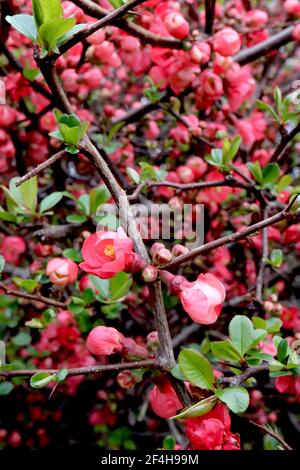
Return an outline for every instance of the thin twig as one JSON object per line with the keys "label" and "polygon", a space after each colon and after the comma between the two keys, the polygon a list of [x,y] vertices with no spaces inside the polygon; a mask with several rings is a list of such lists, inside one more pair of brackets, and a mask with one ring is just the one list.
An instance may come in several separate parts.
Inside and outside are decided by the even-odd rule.
{"label": "thin twig", "polygon": [[65,154],[65,148],[49,158],[45,161],[38,165],[23,176],[18,180],[15,182],[16,186],[19,186],[31,178],[39,174],[48,168],[63,157]]}
{"label": "thin twig", "polygon": [[[74,368],[67,369],[68,373],[68,377],[72,376],[85,375],[100,373],[110,371],[115,371],[125,369],[155,368],[159,368],[158,360],[148,360],[138,361],[126,363],[121,363],[105,365],[99,365]],[[0,370],[0,376],[8,377],[31,376],[37,373],[55,374],[59,372],[59,369],[25,369],[23,370]]]}
{"label": "thin twig", "polygon": [[263,431],[271,436],[279,442],[286,450],[290,450],[290,451],[294,450],[290,445],[285,442],[283,438],[282,438],[274,431],[267,427],[254,422],[255,421],[249,420],[250,423],[263,430]]}
{"label": "thin twig", "polygon": [[230,377],[222,377],[218,380],[222,383],[226,383],[229,384],[233,386],[238,386],[245,382],[245,381],[251,377],[260,373],[265,372],[269,370],[269,364],[265,363],[264,364],[257,366],[252,366],[247,368],[246,371],[241,374]]}
{"label": "thin twig", "polygon": [[41,294],[31,294],[12,289],[2,282],[0,280],[0,289],[3,289],[6,294],[12,296],[43,303],[52,306],[60,308],[66,308],[68,304],[68,301],[64,302],[62,302],[42,296]]}
{"label": "thin twig", "polygon": [[[267,227],[263,229],[262,234],[262,253],[256,285],[256,299],[258,302],[262,302],[263,298],[263,293],[265,269],[267,263],[268,253],[268,227]],[[266,207],[263,212],[263,219],[267,219],[268,217],[268,207]]]}
{"label": "thin twig", "polygon": [[282,136],[281,140],[279,144],[275,150],[271,158],[271,161],[276,162],[276,161],[280,161],[280,158],[283,152],[286,147],[300,131],[300,120],[299,123],[295,126],[293,130],[286,134]]}
{"label": "thin twig", "polygon": [[276,224],[281,221],[291,218],[297,220],[300,215],[300,209],[294,212],[290,212],[290,205],[286,209],[270,217],[255,224],[251,225],[244,230],[236,232],[231,234],[212,241],[192,250],[185,254],[180,256],[163,267],[163,269],[173,269],[191,260],[200,255],[206,254],[211,251],[227,244],[235,242],[242,240],[255,233],[260,231],[268,226]]}
{"label": "thin twig", "polygon": [[215,13],[215,0],[205,0],[205,33],[207,34],[211,34],[213,30],[213,25]]}

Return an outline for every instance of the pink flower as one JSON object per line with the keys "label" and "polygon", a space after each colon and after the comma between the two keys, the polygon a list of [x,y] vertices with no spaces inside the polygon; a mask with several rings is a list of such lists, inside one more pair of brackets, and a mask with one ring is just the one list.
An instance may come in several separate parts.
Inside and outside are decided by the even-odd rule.
{"label": "pink flower", "polygon": [[264,26],[268,21],[268,15],[265,11],[258,9],[254,9],[247,11],[245,14],[245,21],[247,25],[253,28],[256,28]]}
{"label": "pink flower", "polygon": [[237,53],[240,49],[241,43],[239,35],[236,31],[231,28],[224,28],[216,34],[213,38],[213,47],[214,51],[219,53],[224,56],[231,56]]}
{"label": "pink flower", "polygon": [[50,279],[52,283],[59,286],[63,286],[74,283],[76,281],[78,273],[78,267],[76,263],[69,259],[65,258],[56,257],[49,261],[47,264],[46,272]]}
{"label": "pink flower", "polygon": [[300,24],[297,24],[294,28],[292,34],[293,39],[297,40],[295,41],[300,41]]}
{"label": "pink flower", "polygon": [[204,70],[200,76],[200,80],[201,90],[207,97],[215,99],[221,97],[223,94],[223,86],[222,79],[216,74],[210,70]]}
{"label": "pink flower", "polygon": [[126,270],[132,261],[134,257],[132,240],[126,235],[123,229],[120,226],[116,232],[110,231],[100,231],[93,234],[86,239],[82,248],[82,255],[84,259],[84,262],[80,264],[80,268],[88,273],[96,275],[103,279],[107,279],[112,277],[119,272]]}
{"label": "pink flower", "polygon": [[179,12],[174,11],[167,14],[164,18],[164,23],[169,33],[173,36],[179,39],[183,39],[187,37],[189,33],[189,25],[188,23]]}
{"label": "pink flower", "polygon": [[98,355],[110,355],[114,353],[121,352],[123,348],[123,342],[125,338],[119,331],[112,327],[101,326],[97,326],[89,333],[86,344],[88,348],[93,354]]}
{"label": "pink flower", "polygon": [[181,409],[182,405],[170,383],[167,380],[163,379],[159,384],[154,386],[154,388],[150,391],[149,396],[151,405],[153,410],[159,417],[164,418],[169,418],[177,414],[177,411]]}
{"label": "pink flower", "polygon": [[284,3],[284,7],[287,12],[292,15],[294,15],[298,17],[300,17],[300,4],[299,0],[286,0]]}
{"label": "pink flower", "polygon": [[238,450],[240,447],[240,440],[238,435],[230,433],[230,428],[231,422],[228,410],[224,405],[218,403],[213,409],[204,415],[196,418],[186,419],[186,434],[194,449],[201,450]]}
{"label": "pink flower", "polygon": [[196,281],[192,282],[187,281],[183,276],[175,276],[165,271],[161,271],[161,276],[164,282],[168,284],[171,290],[179,296],[185,311],[187,312],[194,322],[202,324],[212,324],[217,320],[222,308],[222,304],[225,300],[226,294],[224,285],[213,275],[209,273],[199,275]]}
{"label": "pink flower", "polygon": [[26,251],[26,246],[25,242],[22,237],[16,236],[5,236],[2,242],[0,250],[1,253],[7,263],[16,264],[14,265],[18,264],[19,259],[20,255]]}

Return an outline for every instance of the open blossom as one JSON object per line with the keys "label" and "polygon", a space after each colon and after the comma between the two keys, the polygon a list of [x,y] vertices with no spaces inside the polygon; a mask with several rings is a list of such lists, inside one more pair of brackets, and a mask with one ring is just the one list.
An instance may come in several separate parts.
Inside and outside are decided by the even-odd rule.
{"label": "open blossom", "polygon": [[133,247],[133,242],[125,233],[123,229],[120,226],[116,232],[110,231],[99,231],[89,236],[85,241],[82,248],[82,255],[84,259],[84,262],[80,264],[80,268],[88,273],[96,275],[103,279],[107,279],[122,271],[126,270],[132,262],[134,258]]}
{"label": "open blossom", "polygon": [[231,56],[237,53],[240,49],[241,43],[239,35],[236,31],[231,28],[224,28],[216,34],[213,38],[213,47],[214,51],[224,56]]}
{"label": "open blossom", "polygon": [[165,379],[162,379],[160,383],[154,386],[149,395],[151,406],[153,410],[159,417],[164,418],[169,418],[177,414],[177,412],[183,407],[173,388],[169,382]]}
{"label": "open blossom", "polygon": [[123,348],[123,342],[125,338],[119,331],[112,327],[100,326],[96,326],[89,334],[87,340],[87,347],[93,354],[98,355],[110,355],[114,353],[121,352]]}
{"label": "open blossom", "polygon": [[51,282],[56,285],[60,286],[64,286],[73,283],[77,279],[78,271],[78,267],[76,263],[69,259],[65,258],[56,257],[49,261],[47,265],[46,272],[49,277]]}
{"label": "open blossom", "polygon": [[239,435],[231,433],[230,428],[231,422],[228,410],[223,404],[218,403],[213,409],[204,415],[199,417],[186,419],[186,433],[194,449],[201,450],[240,450],[240,442]]}
{"label": "open blossom", "polygon": [[192,282],[187,281],[183,276],[174,276],[164,270],[161,274],[162,279],[168,284],[171,290],[178,295],[182,303],[184,309],[189,315],[194,322],[202,324],[211,324],[216,321],[221,311],[226,294],[224,285],[213,275],[209,273],[199,275],[196,281]]}

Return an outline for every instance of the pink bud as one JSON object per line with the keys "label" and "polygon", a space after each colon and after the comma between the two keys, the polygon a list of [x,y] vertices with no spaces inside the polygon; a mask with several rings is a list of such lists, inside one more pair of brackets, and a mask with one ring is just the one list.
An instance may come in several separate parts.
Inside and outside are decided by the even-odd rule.
{"label": "pink bud", "polygon": [[123,335],[113,327],[97,326],[89,334],[87,340],[87,347],[93,354],[98,355],[110,355],[114,353],[121,352],[123,348],[123,343],[125,339]]}
{"label": "pink bud", "polygon": [[149,396],[151,405],[153,410],[159,417],[164,418],[169,418],[177,414],[178,410],[182,409],[182,405],[173,388],[169,382],[165,379],[161,379],[159,385],[155,385],[153,389],[150,392]]}
{"label": "pink bud", "polygon": [[204,94],[211,98],[218,98],[222,96],[223,94],[223,83],[221,78],[216,74],[210,70],[204,70],[200,76],[200,85]]}
{"label": "pink bud", "polygon": [[0,252],[4,258],[7,263],[16,264],[18,264],[19,259],[20,255],[26,251],[26,246],[25,242],[22,237],[16,236],[5,236],[3,240],[1,245]]}
{"label": "pink bud", "polygon": [[292,34],[293,39],[297,41],[300,41],[300,24],[297,24],[294,28]]}
{"label": "pink bud", "polygon": [[158,250],[154,257],[153,258],[155,262],[156,263],[160,265],[160,264],[164,264],[170,262],[172,259],[172,255],[171,251],[166,248],[161,248],[163,249]]}
{"label": "pink bud", "polygon": [[184,183],[191,183],[195,181],[195,177],[194,173],[190,167],[183,165],[178,166],[178,167],[176,171],[181,182]]}
{"label": "pink bud", "polygon": [[59,286],[63,286],[74,283],[76,281],[78,272],[78,267],[76,263],[69,259],[65,258],[61,258],[57,257],[58,258],[54,258],[47,263],[46,273],[52,283]]}
{"label": "pink bud", "polygon": [[209,61],[211,53],[211,50],[210,45],[203,41],[202,42],[198,42],[194,44],[190,52],[191,60],[195,63],[201,65],[205,64]]}
{"label": "pink bud", "polygon": [[265,11],[258,9],[254,9],[246,12],[244,18],[247,25],[254,28],[258,28],[265,25],[268,21],[268,15]]}
{"label": "pink bud", "polygon": [[231,28],[224,28],[216,34],[213,38],[213,47],[214,51],[219,53],[224,56],[231,56],[237,53],[240,49],[241,43],[239,35],[236,31]]}
{"label": "pink bud", "polygon": [[153,282],[156,280],[158,272],[156,267],[149,265],[142,271],[142,277],[145,282]]}
{"label": "pink bud", "polygon": [[196,179],[201,178],[206,171],[208,166],[206,162],[201,158],[197,156],[190,157],[187,161],[186,165],[191,169],[192,169]]}
{"label": "pink bud", "polygon": [[161,249],[165,248],[165,245],[162,243],[157,242],[155,243],[151,246],[150,252],[152,256],[155,256],[157,252]]}
{"label": "pink bud", "polygon": [[124,355],[127,359],[132,361],[137,360],[147,359],[149,356],[148,352],[146,348],[136,343],[137,342],[130,338],[125,338],[123,342],[123,349]]}
{"label": "pink bud", "polygon": [[167,29],[170,34],[178,39],[182,39],[186,38],[189,34],[189,30],[190,30],[188,22],[187,22],[181,14],[181,13],[175,11],[167,14],[164,19],[164,22]]}
{"label": "pink bud", "polygon": [[158,349],[160,345],[160,344],[157,331],[152,331],[152,332],[148,334],[146,339],[147,343],[147,348],[151,351],[156,352]]}
{"label": "pink bud", "polygon": [[189,250],[189,249],[184,246],[180,244],[177,244],[173,246],[172,251],[173,256],[178,257],[176,256],[180,256],[190,251]]}
{"label": "pink bud", "polygon": [[137,382],[133,372],[130,370],[124,370],[117,375],[117,381],[120,387],[125,389],[129,389],[133,387]]}

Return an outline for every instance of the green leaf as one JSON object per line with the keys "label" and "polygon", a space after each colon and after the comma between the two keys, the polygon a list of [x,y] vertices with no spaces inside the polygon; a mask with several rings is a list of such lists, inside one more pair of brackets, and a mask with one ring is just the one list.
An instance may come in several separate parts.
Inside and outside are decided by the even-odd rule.
{"label": "green leaf", "polygon": [[57,44],[60,38],[65,35],[68,31],[72,29],[76,23],[76,18],[54,18],[46,21],[42,25],[39,29],[39,37],[41,38],[46,49],[49,50],[53,49]]}
{"label": "green leaf", "polygon": [[248,392],[245,388],[241,387],[230,387],[214,391],[216,395],[223,403],[225,403],[232,412],[237,413],[242,413],[248,408],[249,404],[249,396]]}
{"label": "green leaf", "polygon": [[132,284],[132,279],[130,275],[124,272],[119,272],[121,273],[117,273],[114,277],[109,280],[111,296],[111,300],[114,301],[118,300],[125,296],[129,291]]}
{"label": "green leaf", "polygon": [[271,163],[264,167],[262,171],[263,177],[263,185],[275,183],[277,180],[279,176],[280,172],[280,168],[278,164],[276,163]]}
{"label": "green leaf", "polygon": [[[168,450],[174,450],[176,445],[176,438],[175,440],[174,436],[168,435],[170,436],[166,436],[163,441],[163,449]],[[110,0],[111,3],[112,0]]]}
{"label": "green leaf", "polygon": [[30,334],[25,332],[20,331],[16,336],[12,338],[12,341],[14,345],[20,347],[27,346],[32,343],[31,342],[32,339]]}
{"label": "green leaf", "polygon": [[31,210],[34,213],[37,206],[37,204],[38,184],[36,175],[23,183],[20,187],[20,188],[22,199],[24,206]]}
{"label": "green leaf", "polygon": [[261,319],[263,318],[257,317],[253,317],[252,320],[252,322],[255,328],[261,329],[265,329],[267,328],[265,320]]}
{"label": "green leaf", "polygon": [[17,14],[19,15],[10,16],[6,16],[5,20],[19,32],[27,37],[33,41],[37,41],[37,30],[34,19],[32,16],[23,14]]}
{"label": "green leaf", "polygon": [[140,182],[140,176],[136,170],[132,168],[129,167],[129,169],[127,166],[126,171],[127,173],[130,178],[135,184],[139,184]]}
{"label": "green leaf", "polygon": [[185,379],[180,369],[179,364],[176,364],[171,370],[171,374],[176,378],[179,380],[184,381]]}
{"label": "green leaf", "polygon": [[279,119],[278,115],[272,107],[266,103],[260,100],[256,100],[256,104],[257,108],[261,110],[266,111],[272,115],[277,122]]}
{"label": "green leaf", "polygon": [[63,256],[66,258],[68,258],[75,262],[82,262],[83,260],[82,256],[81,255],[80,251],[76,250],[72,248],[68,248],[63,251]]}
{"label": "green leaf", "polygon": [[282,321],[278,318],[274,317],[272,317],[268,319],[267,318],[266,323],[267,329],[269,333],[276,333],[280,331],[282,325]]}
{"label": "green leaf", "polygon": [[18,277],[13,277],[12,279],[15,284],[19,287],[27,291],[27,292],[32,293],[35,289],[37,287],[38,283],[36,280],[32,279],[25,279]]}
{"label": "green leaf", "polygon": [[224,153],[223,162],[226,164],[232,162],[238,151],[241,143],[241,138],[239,135],[234,137],[232,141],[230,142],[226,139],[224,139],[224,142],[228,142],[227,148],[225,143],[225,148],[223,142],[223,155]]}
{"label": "green leaf", "polygon": [[85,305],[90,305],[95,299],[95,295],[92,289],[90,288],[86,288],[83,293],[82,295],[82,299]]}
{"label": "green leaf", "polygon": [[99,186],[95,188],[94,188],[90,191],[89,198],[89,210],[90,214],[96,214],[98,208],[109,200],[110,196],[110,194],[106,186],[102,185]]}
{"label": "green leaf", "polygon": [[39,76],[40,72],[38,69],[30,68],[24,68],[23,72],[22,72],[24,77],[28,80],[31,81],[33,81]]}
{"label": "green leaf", "polygon": [[281,177],[276,185],[276,190],[279,192],[283,191],[284,189],[290,185],[293,181],[293,177],[290,175],[285,175]]}
{"label": "green leaf", "polygon": [[37,318],[33,318],[30,320],[25,322],[25,326],[29,328],[31,328],[42,329],[44,327],[44,323],[39,319]]}
{"label": "green leaf", "polygon": [[63,11],[61,3],[61,0],[32,0],[32,5],[34,16],[34,18],[38,28],[44,23],[48,20],[55,18],[62,17],[63,15]]}
{"label": "green leaf", "polygon": [[272,250],[270,259],[272,267],[278,268],[282,265],[283,259],[283,253],[281,249],[275,249],[273,250]]}
{"label": "green leaf", "polygon": [[251,348],[253,348],[261,341],[266,338],[267,334],[267,331],[264,329],[255,329],[253,333],[253,340],[251,346]]}
{"label": "green leaf", "polygon": [[68,309],[69,309],[76,315],[82,313],[84,309],[84,303],[82,299],[78,297],[73,296],[71,297],[71,301],[68,305]]}
{"label": "green leaf", "polygon": [[5,260],[1,254],[0,256],[0,273],[2,273],[5,265]]}
{"label": "green leaf", "polygon": [[231,321],[229,325],[229,335],[232,342],[236,348],[242,356],[249,350],[252,344],[254,337],[254,330],[252,322],[245,316],[240,315],[236,315]]}
{"label": "green leaf", "polygon": [[122,6],[123,5],[123,1],[121,0],[108,0],[111,5],[116,9]]}
{"label": "green leaf", "polygon": [[211,350],[212,352],[217,358],[232,361],[237,361],[239,362],[242,358],[241,356],[232,343],[228,340],[224,341],[211,342]]}
{"label": "green leaf", "polygon": [[68,370],[66,369],[62,369],[58,371],[55,378],[56,378],[56,381],[60,382],[66,379],[66,378],[68,374]]}
{"label": "green leaf", "polygon": [[57,41],[56,46],[58,47],[68,40],[73,36],[86,27],[86,24],[76,24],[75,26],[70,29],[67,33],[57,39]]}
{"label": "green leaf", "polygon": [[45,324],[47,325],[51,323],[56,320],[56,316],[57,317],[54,309],[50,308],[48,308],[43,312],[42,317]]}
{"label": "green leaf", "polygon": [[68,215],[66,219],[68,223],[77,223],[81,224],[87,221],[87,219],[85,215],[81,215],[73,214],[72,215]]}
{"label": "green leaf", "polygon": [[217,401],[217,397],[214,395],[200,401],[194,405],[184,410],[177,415],[170,418],[171,419],[175,419],[192,418],[201,416],[209,412],[215,405]]}
{"label": "green leaf", "polygon": [[56,376],[54,374],[50,374],[45,372],[38,372],[31,377],[30,382],[31,387],[34,388],[38,389],[48,385],[50,382],[54,381]]}
{"label": "green leaf", "polygon": [[0,396],[8,395],[12,391],[14,387],[12,383],[10,382],[1,382],[0,385]]}
{"label": "green leaf", "polygon": [[254,163],[251,162],[247,163],[247,166],[255,180],[259,183],[262,184],[263,182],[263,173],[260,165],[257,161]]}
{"label": "green leaf", "polygon": [[90,274],[89,277],[92,283],[102,297],[107,298],[109,297],[110,293],[110,289],[109,280],[105,279],[100,279],[99,277]]}
{"label": "green leaf", "polygon": [[183,349],[180,353],[178,358],[180,370],[186,379],[193,384],[201,388],[213,390],[214,377],[213,373],[213,369],[211,363],[200,353],[196,351],[189,349]]}
{"label": "green leaf", "polygon": [[42,213],[47,211],[53,207],[60,202],[64,195],[63,192],[57,192],[59,191],[55,192],[54,192],[47,196],[41,201],[40,206],[40,212]]}
{"label": "green leaf", "polygon": [[153,167],[153,166],[146,162],[139,162],[139,166],[141,167],[141,172],[140,177],[141,181],[153,180],[157,180],[157,176],[154,168]]}
{"label": "green leaf", "polygon": [[279,362],[284,363],[284,362],[288,355],[288,352],[289,348],[288,343],[286,339],[282,339],[278,345],[277,350],[277,355]]}
{"label": "green leaf", "polygon": [[282,98],[281,90],[277,87],[275,87],[274,92],[274,100],[276,104],[277,113],[279,114],[281,112]]}

